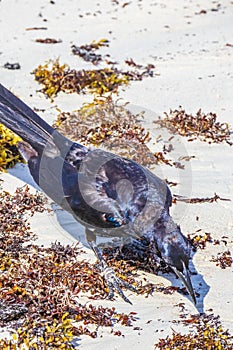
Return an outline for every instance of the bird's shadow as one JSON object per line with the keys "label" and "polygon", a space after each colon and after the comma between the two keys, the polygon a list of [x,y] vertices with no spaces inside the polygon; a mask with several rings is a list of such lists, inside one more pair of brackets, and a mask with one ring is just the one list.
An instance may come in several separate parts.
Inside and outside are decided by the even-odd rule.
{"label": "bird's shadow", "polygon": [[[74,239],[82,243],[85,247],[89,247],[85,234],[85,230],[84,226],[79,223],[74,219],[72,215],[63,210],[58,206],[54,203],[52,204],[52,208],[55,214],[54,222],[58,223],[61,228],[61,233],[65,231],[67,233]],[[190,267],[191,277],[192,283],[194,287],[197,301],[196,306],[197,311],[201,314],[204,313],[204,300],[210,289],[209,285],[205,282],[204,278],[196,269],[191,259],[190,262]],[[40,189],[31,176],[27,166],[25,165],[19,164],[8,171],[12,175],[16,177],[40,191]],[[158,275],[162,276],[170,281],[172,286],[179,287],[178,292],[184,295],[181,281],[176,277],[174,273],[165,273],[159,272]],[[189,295],[185,294],[186,298],[191,299]],[[102,237],[103,244],[106,240]],[[100,239],[100,245],[101,243],[101,237]]]}

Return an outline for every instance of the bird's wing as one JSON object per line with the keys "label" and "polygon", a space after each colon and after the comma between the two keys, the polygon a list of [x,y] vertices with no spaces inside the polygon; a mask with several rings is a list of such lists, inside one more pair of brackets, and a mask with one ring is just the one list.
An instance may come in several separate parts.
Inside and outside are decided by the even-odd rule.
{"label": "bird's wing", "polygon": [[[81,209],[86,208],[85,222],[102,227],[116,227],[123,226],[135,220],[147,205],[145,217],[150,213],[155,220],[159,217],[164,208],[167,210],[170,204],[171,195],[166,183],[148,170],[133,161],[99,149],[84,151],[80,149],[79,145],[74,143],[66,157],[69,164],[76,168],[78,175],[78,189],[83,200],[81,205]],[[76,219],[80,216],[82,211],[72,201],[76,198],[71,193],[70,200],[70,204],[76,213]],[[68,184],[66,184],[65,188],[69,188]]]}
{"label": "bird's wing", "polygon": [[80,179],[79,188],[82,195],[87,204],[92,208],[104,214],[102,217],[104,221],[110,223],[114,226],[121,226],[133,220],[143,208],[146,202],[146,196],[148,188],[148,182],[142,166],[132,161],[117,156],[111,153],[97,149],[89,152],[82,162],[79,169]]}

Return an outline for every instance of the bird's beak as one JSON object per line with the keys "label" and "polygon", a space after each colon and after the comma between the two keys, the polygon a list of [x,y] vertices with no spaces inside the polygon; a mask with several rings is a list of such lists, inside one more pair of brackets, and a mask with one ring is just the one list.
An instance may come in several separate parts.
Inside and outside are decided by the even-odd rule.
{"label": "bird's beak", "polygon": [[192,285],[188,269],[187,268],[183,261],[182,260],[183,268],[183,273],[178,270],[177,269],[176,267],[172,266],[171,267],[175,273],[182,282],[186,288],[191,297],[194,304],[196,305],[196,299]]}

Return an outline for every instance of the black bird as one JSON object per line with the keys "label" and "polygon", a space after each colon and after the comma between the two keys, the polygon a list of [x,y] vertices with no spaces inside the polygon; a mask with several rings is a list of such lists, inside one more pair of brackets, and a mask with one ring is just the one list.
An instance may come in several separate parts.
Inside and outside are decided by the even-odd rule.
{"label": "black bird", "polygon": [[115,288],[126,302],[130,302],[122,292],[120,284],[134,291],[136,289],[118,278],[112,269],[108,267],[102,256],[100,249],[96,246],[96,237],[101,236],[111,238],[128,238],[137,239],[143,237],[150,241],[155,248],[155,252],[175,273],[182,280],[195,305],[196,301],[189,274],[189,263],[191,247],[187,239],[180,231],[180,227],[176,225],[169,214],[169,210],[172,200],[171,192],[165,182],[147,169],[133,161],[99,149],[92,149],[71,141],[54,129],[42,119],[30,108],[8,90],[0,84],[0,122],[20,136],[24,141],[19,143],[19,151],[27,161],[30,172],[35,181],[51,199],[74,216],[74,218],[85,226],[87,239],[90,246],[94,251],[100,263],[112,298]]}

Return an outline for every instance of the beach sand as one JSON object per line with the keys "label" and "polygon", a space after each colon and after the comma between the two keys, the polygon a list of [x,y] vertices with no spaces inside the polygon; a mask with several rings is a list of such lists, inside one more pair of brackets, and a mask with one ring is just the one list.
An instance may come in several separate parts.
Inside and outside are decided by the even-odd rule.
{"label": "beach sand", "polygon": [[[71,54],[71,44],[81,45],[103,38],[109,39],[110,44],[106,51],[118,62],[132,58],[138,63],[146,65],[150,63],[155,65],[156,77],[146,78],[119,89],[119,96],[123,102],[129,102],[130,109],[138,111],[146,110],[144,126],[149,129],[152,136],[150,143],[151,151],[157,151],[156,138],[160,133],[165,140],[166,131],[160,130],[151,122],[165,112],[182,106],[188,113],[195,113],[201,108],[205,113],[216,112],[220,122],[227,122],[233,126],[233,104],[232,100],[233,82],[233,2],[224,0],[219,3],[212,1],[155,1],[151,0],[126,2],[122,1],[92,0],[79,1],[11,0],[2,0],[0,4],[0,69],[1,83],[32,107],[40,109],[39,114],[51,124],[57,117],[57,108],[63,111],[70,111],[80,108],[84,102],[91,102],[93,97],[89,94],[69,94],[59,93],[53,102],[38,91],[40,87],[31,73],[37,66],[50,59],[60,58],[60,62],[69,64],[73,68],[79,69],[90,67],[88,63]],[[179,183],[172,191],[176,194],[191,197],[212,197],[216,192],[219,196],[232,200],[195,204],[179,203],[173,206],[172,211],[175,221],[180,224],[183,234],[192,233],[200,229],[204,232],[210,232],[213,239],[220,240],[227,235],[227,246],[210,244],[203,250],[198,250],[194,256],[193,263],[198,274],[192,276],[193,285],[200,295],[196,309],[188,297],[175,292],[170,296],[155,292],[147,298],[125,291],[134,305],[128,305],[118,297],[113,301],[105,300],[104,306],[116,306],[120,312],[137,312],[137,320],[134,325],[137,329],[117,326],[125,336],[114,337],[107,328],[100,328],[96,339],[85,336],[79,338],[78,348],[87,350],[108,348],[112,350],[122,350],[127,348],[151,350],[159,339],[172,334],[172,329],[178,332],[185,332],[183,325],[172,323],[179,318],[180,308],[176,305],[183,302],[187,313],[194,314],[201,310],[205,312],[211,310],[216,315],[220,315],[223,326],[233,332],[232,312],[233,308],[233,267],[222,269],[210,260],[220,252],[228,250],[233,251],[233,156],[232,147],[225,143],[219,144],[210,144],[197,140],[189,143],[186,138],[175,136],[177,141],[175,151],[168,155],[176,160],[180,156],[188,155],[196,157],[185,163],[185,170],[162,165],[155,170],[160,176]],[[37,214],[31,218],[31,226],[38,235],[38,244],[48,245],[52,240],[67,243],[83,240],[83,230],[67,213]],[[19,164],[7,173],[0,174],[3,181],[3,188],[13,192],[16,187],[28,183],[33,190],[34,185],[26,166]],[[156,284],[162,282],[165,286],[182,284],[172,275],[156,275],[140,272],[151,282]],[[42,44],[34,41],[39,38],[54,38],[63,41],[56,44]],[[12,63],[20,62],[21,70],[8,70],[3,67],[6,62]],[[92,250],[86,249],[86,258],[95,260]],[[35,27],[46,27],[46,30],[27,30]]]}

